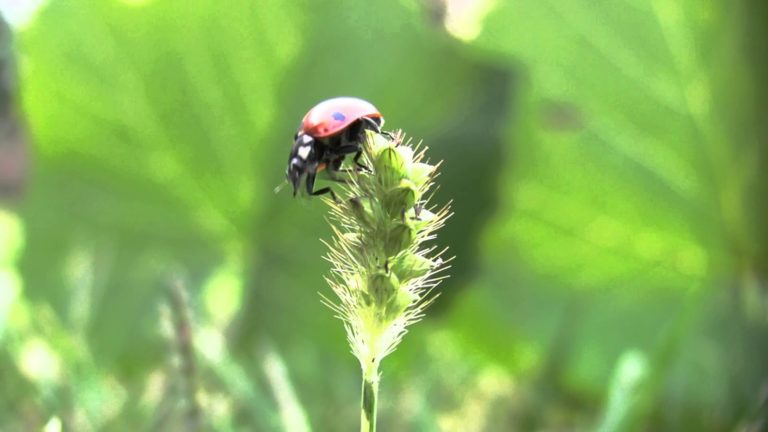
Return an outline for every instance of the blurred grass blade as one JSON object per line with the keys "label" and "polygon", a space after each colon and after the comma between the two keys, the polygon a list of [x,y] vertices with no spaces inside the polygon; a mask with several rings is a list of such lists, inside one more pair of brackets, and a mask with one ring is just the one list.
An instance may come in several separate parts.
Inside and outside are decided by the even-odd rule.
{"label": "blurred grass blade", "polygon": [[595,431],[600,432],[615,432],[639,430],[645,429],[641,423],[645,418],[649,400],[644,399],[647,395],[648,380],[650,372],[648,358],[643,352],[636,350],[632,350],[624,352],[617,362],[611,382],[604,414],[600,425]]}
{"label": "blurred grass blade", "polygon": [[283,430],[293,432],[310,432],[311,430],[307,417],[291,383],[285,362],[275,350],[270,348],[265,353],[262,360],[262,366],[264,373],[276,399]]}
{"label": "blurred grass blade", "polygon": [[3,340],[9,315],[17,298],[21,294],[22,282],[17,270],[16,263],[23,247],[24,239],[24,230],[22,222],[17,215],[0,209],[0,344]]}
{"label": "blurred grass blade", "polygon": [[222,383],[232,398],[243,404],[244,410],[248,415],[250,425],[257,429],[274,430],[280,423],[276,408],[270,403],[267,395],[251,379],[242,366],[228,358],[216,362],[206,358],[202,362],[204,367],[209,368]]}

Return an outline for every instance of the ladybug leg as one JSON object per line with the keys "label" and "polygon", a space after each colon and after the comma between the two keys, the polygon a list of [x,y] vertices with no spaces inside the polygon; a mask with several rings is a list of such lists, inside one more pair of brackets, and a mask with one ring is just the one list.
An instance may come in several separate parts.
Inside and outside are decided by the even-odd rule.
{"label": "ladybug leg", "polygon": [[362,155],[362,151],[358,150],[353,159],[353,161],[357,167],[363,170],[363,171],[372,172],[366,165],[360,162],[359,161],[359,160]]}
{"label": "ladybug leg", "polygon": [[[344,184],[348,184],[348,180],[341,179],[336,176],[336,173],[340,172],[345,173],[349,172],[351,171],[347,169],[342,169],[338,168],[334,169],[327,169],[328,179],[335,182]],[[339,164],[340,166],[340,161]]]}
{"label": "ladybug leg", "polygon": [[339,201],[337,197],[331,188],[327,187],[316,190],[314,190],[314,185],[316,177],[316,173],[307,173],[306,186],[307,193],[312,196],[316,196],[323,195],[329,193],[334,201],[338,203]]}
{"label": "ladybug leg", "polygon": [[361,120],[362,129],[360,132],[360,139],[361,141],[365,138],[364,133],[365,130],[370,130],[382,135],[383,135],[391,141],[398,141],[398,145],[399,143],[398,136],[389,131],[383,131],[381,128],[383,123],[379,117],[378,122],[374,119],[366,117],[362,117]]}
{"label": "ladybug leg", "polygon": [[377,133],[382,133],[381,129],[381,125],[373,119],[366,117],[361,117],[361,129],[362,129],[359,133],[363,134],[365,130],[369,130],[373,131]]}
{"label": "ladybug leg", "polygon": [[318,196],[326,194],[330,194],[334,202],[338,203],[340,202],[336,195],[330,187],[325,187],[311,193],[312,196]]}
{"label": "ladybug leg", "polygon": [[355,144],[346,144],[334,149],[334,154],[338,155],[340,157],[339,158],[343,159],[343,156],[353,153],[360,152],[360,150],[359,145]]}
{"label": "ladybug leg", "polygon": [[[353,160],[359,171],[364,171],[371,172],[370,168],[358,161],[362,155],[362,151],[358,144],[348,144],[339,147],[333,151],[339,155],[339,168],[344,156],[348,154],[355,153]],[[341,169],[337,169],[337,171],[346,171]]]}
{"label": "ladybug leg", "polygon": [[339,156],[330,162],[329,167],[329,172],[342,172],[341,165],[343,161],[343,156]]}
{"label": "ladybug leg", "polygon": [[376,121],[370,118],[366,117],[362,117],[355,126],[349,129],[349,136],[348,141],[359,143],[363,143],[367,140],[366,131],[369,130],[378,134],[382,133],[380,126]]}
{"label": "ladybug leg", "polygon": [[[374,119],[366,117],[360,118],[360,129],[357,133],[357,141],[362,143],[367,138],[364,131],[369,130],[384,136],[391,141],[395,141],[398,146],[400,141],[396,135],[389,131],[383,131],[381,127],[383,123],[381,119]],[[355,161],[358,166],[367,170],[371,171],[362,164],[358,162],[360,156],[359,152],[355,157]]]}
{"label": "ladybug leg", "polygon": [[347,183],[346,181],[341,179],[337,178],[335,174],[340,172],[345,173],[351,172],[351,170],[347,169],[341,167],[344,157],[345,156],[341,155],[330,161],[329,161],[327,165],[328,169],[327,168],[328,177],[333,181],[341,183]]}

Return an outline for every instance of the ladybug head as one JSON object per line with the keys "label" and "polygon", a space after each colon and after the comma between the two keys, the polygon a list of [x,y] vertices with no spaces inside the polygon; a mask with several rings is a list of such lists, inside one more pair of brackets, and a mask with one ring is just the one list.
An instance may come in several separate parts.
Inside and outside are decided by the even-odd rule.
{"label": "ladybug head", "polygon": [[286,179],[290,182],[293,187],[293,194],[296,195],[299,189],[303,177],[307,174],[317,170],[318,162],[316,153],[314,148],[315,140],[311,136],[301,133],[297,136],[290,154],[286,174]]}

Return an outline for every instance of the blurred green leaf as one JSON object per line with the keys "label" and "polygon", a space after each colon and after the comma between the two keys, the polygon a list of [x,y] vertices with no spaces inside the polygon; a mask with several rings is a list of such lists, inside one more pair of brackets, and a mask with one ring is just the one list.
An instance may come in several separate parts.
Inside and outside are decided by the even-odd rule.
{"label": "blurred green leaf", "polygon": [[[278,2],[242,3],[217,8],[215,2],[151,2],[138,6],[105,1],[50,4],[20,41],[26,57],[24,102],[35,137],[35,149],[46,176],[59,174],[67,202],[75,201],[77,194],[88,193],[88,201],[70,209],[88,222],[146,233],[163,238],[203,234],[216,239],[227,239],[243,231],[261,201],[259,161],[271,147],[254,145],[266,137],[273,120],[276,82],[295,56],[299,45],[296,19],[288,19],[291,8]],[[286,23],[280,26],[265,25],[273,20]]]}
{"label": "blurred green leaf", "polygon": [[[502,205],[484,238],[483,267],[487,270],[478,283],[479,291],[465,295],[453,317],[455,325],[469,338],[475,335],[489,353],[517,367],[515,347],[530,342],[542,360],[536,363],[543,384],[586,396],[604,387],[612,361],[629,345],[653,351],[673,340],[681,350],[694,320],[702,319],[698,296],[709,296],[711,286],[734,278],[743,257],[733,251],[754,251],[759,225],[749,222],[749,187],[756,180],[758,147],[740,144],[756,136],[738,125],[749,117],[748,81],[743,69],[744,52],[733,47],[740,34],[738,12],[725,13],[729,6],[695,1],[608,2],[524,1],[493,2],[476,38],[464,33],[460,36],[480,52],[520,65],[525,73],[520,91],[505,96],[516,100],[518,118],[509,123],[508,169],[501,185]],[[493,328],[516,329],[506,350],[497,349],[505,338],[487,333]],[[707,371],[713,374],[728,361],[720,356]],[[702,403],[712,403],[710,396],[688,395]]]}
{"label": "blurred green leaf", "polygon": [[721,222],[724,187],[718,175],[733,169],[731,150],[717,116],[705,31],[716,25],[705,6],[694,2],[648,2],[608,3],[592,8],[589,2],[513,2],[500,3],[486,20],[483,31],[473,45],[520,59],[529,67],[528,90],[521,99],[522,119],[516,123],[514,166],[504,186],[508,200],[488,239],[491,256],[503,257],[512,243],[524,261],[538,271],[557,276],[575,286],[614,286],[641,274],[647,288],[692,289],[715,272],[730,265],[726,250],[727,233]]}
{"label": "blurred green leaf", "polygon": [[[261,166],[275,147],[260,145],[270,134],[270,125],[274,120],[277,83],[299,50],[298,20],[290,17],[295,8],[279,2],[241,3],[220,7],[216,2],[149,2],[136,5],[111,1],[51,2],[19,40],[26,61],[23,69],[24,105],[33,135],[37,167],[23,211],[30,228],[27,251],[22,266],[30,295],[51,301],[62,315],[68,315],[67,274],[72,273],[70,255],[81,249],[91,250],[96,269],[91,331],[102,353],[137,355],[152,337],[157,309],[149,307],[159,300],[158,280],[166,277],[170,266],[180,266],[200,275],[226,253],[243,250],[269,187]],[[124,337],[127,327],[138,320],[141,340]]]}

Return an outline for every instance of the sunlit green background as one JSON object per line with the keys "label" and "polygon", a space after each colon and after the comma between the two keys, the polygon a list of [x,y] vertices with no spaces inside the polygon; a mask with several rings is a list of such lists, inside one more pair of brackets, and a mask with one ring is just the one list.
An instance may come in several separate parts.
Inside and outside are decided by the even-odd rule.
{"label": "sunlit green background", "polygon": [[[0,431],[180,430],[347,431],[359,428],[359,366],[347,347],[342,326],[319,301],[328,267],[320,238],[330,238],[323,203],[272,191],[282,180],[292,136],[306,109],[329,96],[352,95],[371,100],[386,116],[387,125],[429,145],[431,160],[444,160],[435,203],[453,202],[454,216],[435,242],[457,256],[437,302],[383,366],[379,422],[381,431],[758,431],[768,427],[768,35],[768,4],[759,0],[402,0],[398,1],[238,0],[48,0],[30,20],[0,32],[0,133],[0,341]],[[24,2],[3,1],[6,14]]]}

